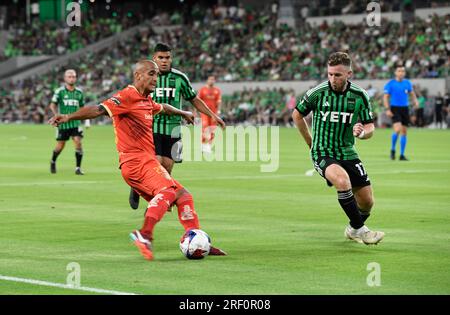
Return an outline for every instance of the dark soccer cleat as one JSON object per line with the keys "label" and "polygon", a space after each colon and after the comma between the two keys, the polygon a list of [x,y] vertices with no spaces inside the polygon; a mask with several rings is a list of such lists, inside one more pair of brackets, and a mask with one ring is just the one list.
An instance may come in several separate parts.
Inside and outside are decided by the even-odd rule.
{"label": "dark soccer cleat", "polygon": [[408,159],[403,155],[402,154],[399,158],[400,161],[409,161],[409,159]]}
{"label": "dark soccer cleat", "polygon": [[395,151],[391,150],[390,156],[391,160],[395,160]]}
{"label": "dark soccer cleat", "polygon": [[75,171],[75,174],[78,175],[84,175],[84,174],[78,166]]}
{"label": "dark soccer cleat", "polygon": [[56,172],[56,162],[51,161],[50,166],[50,172],[53,174],[57,173]]}
{"label": "dark soccer cleat", "polygon": [[132,188],[131,187],[129,198],[129,203],[131,208],[135,210],[138,209],[139,205],[139,203],[140,195]]}
{"label": "dark soccer cleat", "polygon": [[218,248],[216,248],[212,246],[210,246],[210,251],[208,255],[215,256],[225,256],[228,254],[222,250]]}

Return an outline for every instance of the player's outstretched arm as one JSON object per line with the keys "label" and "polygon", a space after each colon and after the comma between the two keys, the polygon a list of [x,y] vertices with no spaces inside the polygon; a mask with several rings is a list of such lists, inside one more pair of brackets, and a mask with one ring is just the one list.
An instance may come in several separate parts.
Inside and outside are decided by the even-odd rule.
{"label": "player's outstretched arm", "polygon": [[306,122],[304,119],[303,115],[298,112],[298,110],[294,110],[293,114],[292,115],[293,120],[297,128],[304,139],[309,148],[311,148],[312,142],[312,138]]}
{"label": "player's outstretched arm", "polygon": [[192,112],[180,110],[168,104],[161,104],[163,107],[163,112],[168,115],[177,115],[181,116],[189,123],[194,124],[194,116]]}
{"label": "player's outstretched arm", "polygon": [[197,96],[189,102],[200,112],[214,119],[221,128],[223,129],[227,126],[224,122],[218,115],[211,111],[211,109],[205,104],[203,100]]}
{"label": "player's outstretched arm", "polygon": [[96,106],[85,106],[81,108],[77,111],[71,114],[66,114],[62,115],[60,114],[56,115],[50,119],[48,123],[54,126],[57,126],[63,123],[73,120],[77,120],[92,119],[104,115],[108,115],[107,110],[101,105]]}

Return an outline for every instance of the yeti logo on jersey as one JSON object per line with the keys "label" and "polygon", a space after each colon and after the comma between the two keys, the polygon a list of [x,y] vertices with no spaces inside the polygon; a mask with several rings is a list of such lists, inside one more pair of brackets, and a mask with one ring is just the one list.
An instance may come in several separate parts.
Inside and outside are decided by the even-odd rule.
{"label": "yeti logo on jersey", "polygon": [[153,93],[152,97],[175,97],[176,89],[174,88],[156,88],[154,93]]}
{"label": "yeti logo on jersey", "polygon": [[351,123],[353,115],[352,113],[342,112],[330,111],[332,112],[326,112],[320,111],[322,121],[328,121],[336,123],[340,122],[345,124],[347,123]]}
{"label": "yeti logo on jersey", "polygon": [[77,106],[79,105],[79,101],[77,100],[70,99],[68,100],[63,100],[64,105],[67,106]]}

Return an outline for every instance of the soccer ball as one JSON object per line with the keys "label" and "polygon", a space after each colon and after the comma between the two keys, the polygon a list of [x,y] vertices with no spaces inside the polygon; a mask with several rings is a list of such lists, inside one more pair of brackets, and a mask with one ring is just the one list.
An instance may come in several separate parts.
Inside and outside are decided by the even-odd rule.
{"label": "soccer ball", "polygon": [[210,238],[207,233],[201,230],[197,229],[192,229],[185,232],[180,241],[180,249],[183,254],[189,259],[201,259],[209,254],[211,242]]}

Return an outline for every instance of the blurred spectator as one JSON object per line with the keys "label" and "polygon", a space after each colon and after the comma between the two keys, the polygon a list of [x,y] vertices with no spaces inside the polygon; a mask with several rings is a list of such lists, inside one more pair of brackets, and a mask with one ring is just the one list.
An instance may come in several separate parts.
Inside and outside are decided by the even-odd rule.
{"label": "blurred spectator", "polygon": [[435,127],[440,129],[444,127],[443,122],[443,111],[444,99],[441,93],[439,92],[437,96],[435,98]]}
{"label": "blurred spectator", "polygon": [[131,18],[125,17],[121,19],[108,18],[97,18],[92,21],[87,20],[82,23],[81,27],[69,27],[63,22],[50,21],[42,22],[36,18],[32,20],[31,25],[19,22],[10,26],[9,38],[5,48],[4,55],[6,58],[25,55],[63,55],[77,50],[102,39],[122,31],[138,23],[139,19],[135,17]]}
{"label": "blurred spectator", "polygon": [[420,92],[417,94],[419,106],[416,110],[416,115],[415,113],[416,119],[416,123],[414,124],[418,127],[424,127],[425,123],[424,116],[424,112],[427,101],[426,92],[424,91]]}

